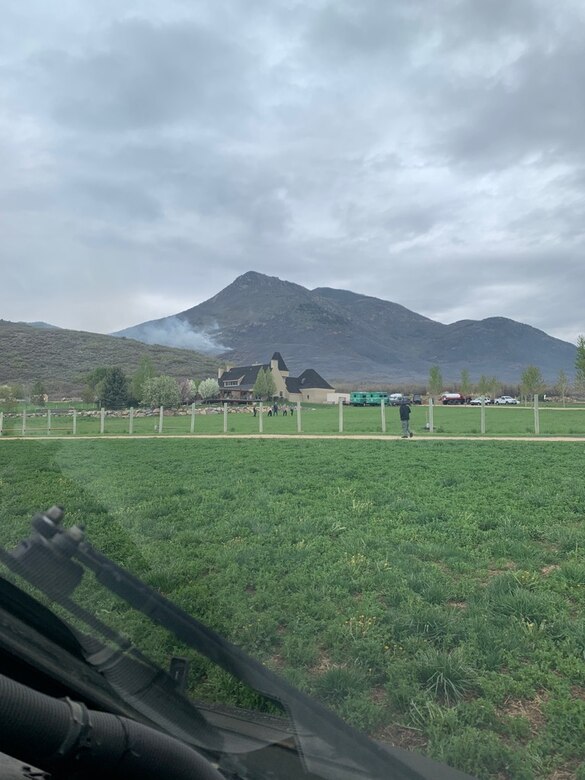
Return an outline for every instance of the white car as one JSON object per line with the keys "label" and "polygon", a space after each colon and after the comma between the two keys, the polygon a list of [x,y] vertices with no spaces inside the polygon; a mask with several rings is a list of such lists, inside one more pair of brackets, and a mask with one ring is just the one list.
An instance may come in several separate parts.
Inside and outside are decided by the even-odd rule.
{"label": "white car", "polygon": [[495,399],[494,403],[497,405],[515,405],[519,403],[517,399],[510,396],[505,395]]}
{"label": "white car", "polygon": [[469,404],[474,405],[480,406],[482,403],[482,401],[487,405],[491,404],[492,402],[491,398],[487,396],[481,396],[471,400]]}

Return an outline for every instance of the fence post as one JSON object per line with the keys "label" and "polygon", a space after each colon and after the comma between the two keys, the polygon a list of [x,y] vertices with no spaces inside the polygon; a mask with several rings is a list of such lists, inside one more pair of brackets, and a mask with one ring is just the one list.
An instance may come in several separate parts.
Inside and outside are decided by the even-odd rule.
{"label": "fence post", "polygon": [[534,422],[535,434],[538,435],[540,434],[539,409],[538,394],[534,394]]}
{"label": "fence post", "polygon": [[193,402],[191,406],[191,416],[190,433],[193,434],[195,429],[195,403]]}
{"label": "fence post", "polygon": [[22,415],[22,427],[21,432],[22,430],[22,436],[25,436],[26,432],[26,410],[23,410]]}
{"label": "fence post", "polygon": [[49,407],[47,410],[47,435],[51,435],[51,411]]}
{"label": "fence post", "polygon": [[129,411],[129,435],[132,435],[133,433],[134,411],[134,409],[132,406]]}
{"label": "fence post", "polygon": [[339,398],[338,404],[339,410],[339,433],[343,433],[343,402],[342,404],[343,399]]}
{"label": "fence post", "polygon": [[0,436],[2,436],[3,432],[3,420],[4,414],[1,410],[0,413]]}
{"label": "fence post", "polygon": [[100,434],[104,434],[105,426],[105,408],[101,406],[100,415]]}
{"label": "fence post", "polygon": [[228,425],[228,408],[227,410],[228,405],[227,402],[224,402],[223,427],[223,431],[225,435],[227,433]]}
{"label": "fence post", "polygon": [[480,422],[481,422],[480,428],[481,430],[481,434],[485,434],[486,427],[485,424],[485,398],[486,397],[482,396],[481,405],[481,418]]}
{"label": "fence post", "polygon": [[162,404],[161,405],[159,411],[159,419],[158,434],[162,434],[163,430],[164,420],[164,408]]}
{"label": "fence post", "polygon": [[259,407],[259,433],[262,434],[263,432],[263,404],[264,403],[260,402]]}
{"label": "fence post", "polygon": [[297,418],[297,433],[301,433],[302,429],[301,418],[301,404],[299,400],[297,400],[297,408],[296,412]]}
{"label": "fence post", "polygon": [[434,430],[434,404],[433,399],[431,396],[429,399],[429,431],[432,433]]}
{"label": "fence post", "polygon": [[386,424],[385,407],[384,398],[382,398],[381,401],[381,417],[382,433],[386,433]]}
{"label": "fence post", "polygon": [[77,411],[78,410],[74,409],[73,414],[73,426],[72,434],[75,436],[77,432]]}

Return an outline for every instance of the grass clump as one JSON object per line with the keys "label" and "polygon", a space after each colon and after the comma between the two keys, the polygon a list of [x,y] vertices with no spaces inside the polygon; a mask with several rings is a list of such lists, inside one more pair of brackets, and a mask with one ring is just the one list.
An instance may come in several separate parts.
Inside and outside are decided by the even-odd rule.
{"label": "grass clump", "polygon": [[424,690],[435,699],[448,705],[458,701],[473,688],[476,680],[476,675],[472,667],[467,663],[461,650],[445,651],[430,648],[420,653],[415,660],[415,672],[417,680]]}

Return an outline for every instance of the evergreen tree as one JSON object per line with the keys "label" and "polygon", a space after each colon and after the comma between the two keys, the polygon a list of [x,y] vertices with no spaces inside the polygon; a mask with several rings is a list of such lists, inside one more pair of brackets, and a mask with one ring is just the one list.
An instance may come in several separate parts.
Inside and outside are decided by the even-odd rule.
{"label": "evergreen tree", "polygon": [[99,384],[97,388],[97,395],[100,401],[100,405],[107,409],[120,409],[127,406],[129,395],[129,381],[122,369],[118,367],[107,368],[104,377]]}

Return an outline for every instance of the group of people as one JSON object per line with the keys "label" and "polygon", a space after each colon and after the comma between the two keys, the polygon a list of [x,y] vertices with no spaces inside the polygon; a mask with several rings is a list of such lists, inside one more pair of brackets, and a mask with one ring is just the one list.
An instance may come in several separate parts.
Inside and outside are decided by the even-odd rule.
{"label": "group of people", "polygon": [[[287,416],[289,414],[293,417],[294,411],[294,407],[285,405],[281,407],[278,406],[277,402],[274,402],[274,404],[268,407],[267,416],[277,416],[280,410],[283,416]],[[253,407],[253,414],[255,418],[258,412],[258,408],[256,404]]]}
{"label": "group of people", "polygon": [[[413,434],[410,428],[409,422],[411,411],[410,406],[407,401],[403,400],[399,407],[399,414],[401,422],[402,432],[401,438],[412,438]],[[279,412],[279,407],[276,401],[272,406],[268,407],[267,416],[277,416]],[[292,417],[295,410],[293,406],[284,405],[280,408],[283,417],[290,413]],[[253,407],[253,414],[255,418],[258,412],[258,408],[255,404]]]}

